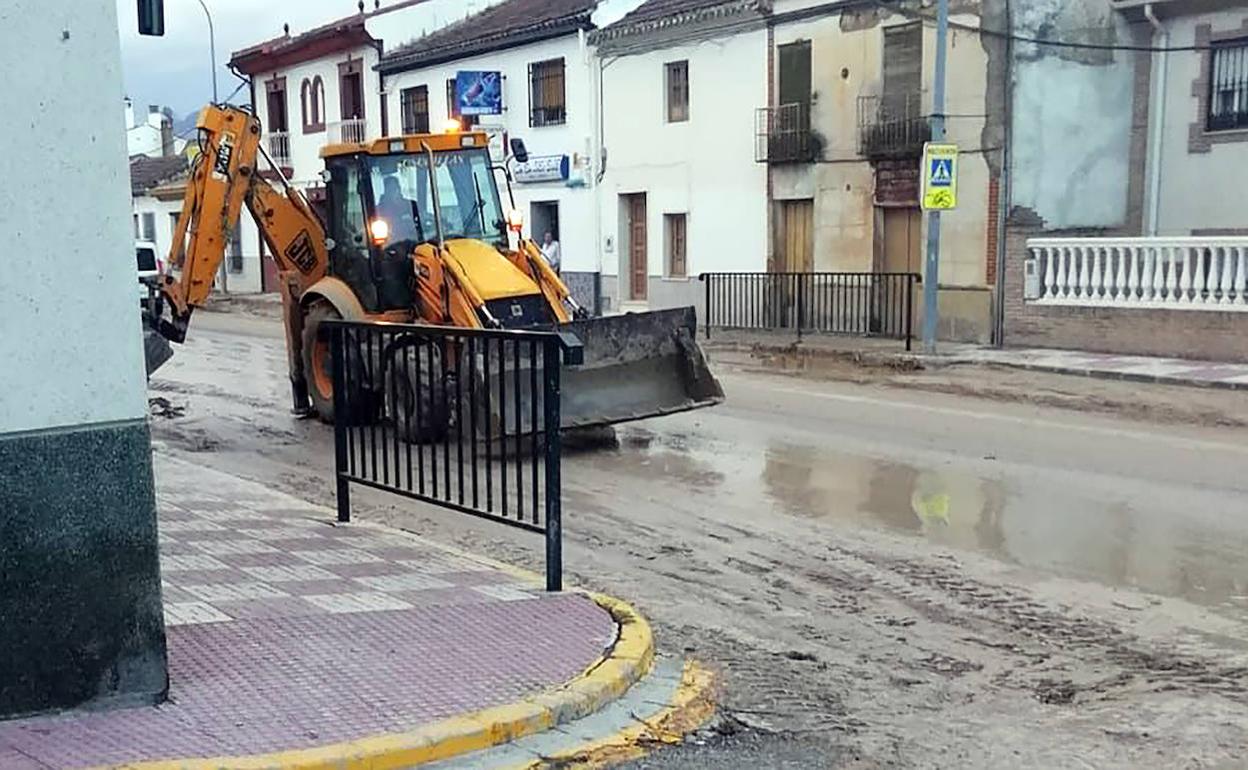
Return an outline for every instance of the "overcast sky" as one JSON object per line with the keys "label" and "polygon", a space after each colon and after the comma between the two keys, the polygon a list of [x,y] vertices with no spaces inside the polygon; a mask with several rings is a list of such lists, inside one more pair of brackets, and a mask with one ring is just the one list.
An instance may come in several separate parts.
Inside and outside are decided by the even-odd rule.
{"label": "overcast sky", "polygon": [[[137,34],[136,0],[117,0],[120,28],[126,92],[133,99],[138,113],[143,114],[148,103],[171,107],[179,116],[197,110],[212,98],[207,18],[198,0],[165,0],[166,32],[165,37],[143,37]],[[283,23],[290,23],[292,35],[356,11],[357,0],[204,0],[210,10],[215,30],[218,90],[224,100],[240,83],[226,68],[231,52],[282,34]]]}

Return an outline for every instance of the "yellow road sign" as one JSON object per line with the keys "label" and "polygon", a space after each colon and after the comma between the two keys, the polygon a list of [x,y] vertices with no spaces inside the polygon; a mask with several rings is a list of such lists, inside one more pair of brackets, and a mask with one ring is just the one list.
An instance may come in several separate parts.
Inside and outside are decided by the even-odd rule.
{"label": "yellow road sign", "polygon": [[922,164],[922,192],[921,201],[923,210],[949,210],[957,207],[957,187],[958,149],[956,145],[947,144],[925,143]]}

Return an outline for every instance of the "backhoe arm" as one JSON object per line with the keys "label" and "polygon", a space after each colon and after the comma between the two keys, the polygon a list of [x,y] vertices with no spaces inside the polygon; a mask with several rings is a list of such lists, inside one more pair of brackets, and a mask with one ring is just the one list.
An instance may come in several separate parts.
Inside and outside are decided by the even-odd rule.
{"label": "backhoe arm", "polygon": [[278,265],[288,327],[300,294],[326,272],[328,261],[323,227],[303,195],[289,184],[275,168],[282,189],[278,189],[260,176],[257,161],[262,154],[260,121],[250,112],[227,106],[210,105],[201,112],[197,123],[201,152],[195,162],[174,233],[168,264],[181,270],[179,275],[167,274],[161,277],[161,293],[170,310],[170,319],[159,318],[154,325],[161,335],[175,342],[184,342],[192,310],[207,303],[233,229],[237,227],[242,206],[247,206]]}

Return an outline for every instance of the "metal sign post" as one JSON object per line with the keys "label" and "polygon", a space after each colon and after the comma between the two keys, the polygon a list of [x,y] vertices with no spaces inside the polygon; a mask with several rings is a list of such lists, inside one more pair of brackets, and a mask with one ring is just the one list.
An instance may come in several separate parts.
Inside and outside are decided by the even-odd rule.
{"label": "metal sign post", "polygon": [[[924,311],[923,340],[925,353],[932,354],[936,352],[936,337],[938,322],[938,298],[941,210],[952,206],[930,208],[927,241],[927,252],[923,282],[924,290]],[[945,88],[947,57],[948,13],[948,0],[938,0],[936,40],[936,55],[931,123],[932,144],[941,144],[945,137]],[[933,172],[932,164],[925,151],[923,175],[925,192],[932,180]],[[956,148],[953,161],[948,169],[953,193],[952,203],[956,201],[956,160]],[[927,198],[925,193],[924,202],[926,208]]]}

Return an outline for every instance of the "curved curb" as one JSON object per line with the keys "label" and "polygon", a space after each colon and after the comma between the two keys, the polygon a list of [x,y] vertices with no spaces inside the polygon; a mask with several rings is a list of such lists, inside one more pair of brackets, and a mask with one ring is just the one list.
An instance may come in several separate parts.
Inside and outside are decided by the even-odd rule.
{"label": "curved curb", "polygon": [[540,770],[551,766],[565,770],[597,768],[616,764],[646,756],[658,745],[673,745],[681,743],[686,735],[706,724],[715,712],[716,679],[710,671],[695,661],[687,661],[684,667],[681,682],[668,705],[656,714],[613,735],[589,742],[569,751],[556,753],[515,770]]}
{"label": "curved curb", "polygon": [[610,651],[583,673],[559,687],[521,701],[439,721],[413,731],[368,737],[326,746],[247,756],[146,761],[116,766],[126,770],[298,770],[380,770],[403,768],[449,758],[498,745],[592,714],[620,696],[649,671],[654,659],[653,636],[648,622],[627,603],[601,594],[586,594],[613,617],[618,626],[618,636]]}

